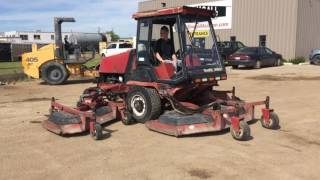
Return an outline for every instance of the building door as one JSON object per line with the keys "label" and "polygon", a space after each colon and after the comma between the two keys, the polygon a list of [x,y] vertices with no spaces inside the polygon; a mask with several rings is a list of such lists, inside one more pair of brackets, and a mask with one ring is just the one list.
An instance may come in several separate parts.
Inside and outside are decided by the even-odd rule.
{"label": "building door", "polygon": [[259,46],[262,47],[266,47],[267,46],[266,35],[260,35],[259,38]]}
{"label": "building door", "polygon": [[203,49],[205,49],[205,38],[195,38],[194,41],[195,41],[195,45],[200,48]]}
{"label": "building door", "polygon": [[236,36],[231,36],[230,39],[231,42],[235,42],[236,40]]}
{"label": "building door", "polygon": [[0,61],[4,62],[5,61],[11,61],[11,45],[8,43],[1,43],[0,46]]}

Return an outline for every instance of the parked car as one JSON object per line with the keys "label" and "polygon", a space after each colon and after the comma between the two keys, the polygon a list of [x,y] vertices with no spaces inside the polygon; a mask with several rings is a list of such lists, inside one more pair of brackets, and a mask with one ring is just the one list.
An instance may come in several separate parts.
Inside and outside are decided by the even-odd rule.
{"label": "parked car", "polygon": [[238,50],[246,46],[241,42],[237,41],[222,41],[217,43],[219,52],[224,61],[226,62],[227,57],[228,57],[232,54],[236,52]]}
{"label": "parked car", "polygon": [[312,50],[309,57],[310,61],[310,64],[319,65],[320,65],[320,48]]}
{"label": "parked car", "polygon": [[232,66],[232,67],[236,69],[237,68],[241,65],[243,66],[252,67],[257,69],[262,67],[263,66],[280,66],[282,63],[282,56],[279,54],[265,47],[245,47],[240,49],[233,54],[228,57],[228,64]]}
{"label": "parked car", "polygon": [[133,45],[131,43],[125,42],[117,42],[115,43],[110,43],[107,47],[107,48],[102,50],[100,53],[101,57],[106,57],[122,53],[123,52],[127,52],[125,51],[129,50],[133,48]]}

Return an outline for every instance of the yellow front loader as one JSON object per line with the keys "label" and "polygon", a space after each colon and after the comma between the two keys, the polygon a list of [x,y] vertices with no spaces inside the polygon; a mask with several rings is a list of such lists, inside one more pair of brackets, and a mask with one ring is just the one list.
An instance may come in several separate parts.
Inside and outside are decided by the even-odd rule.
{"label": "yellow front loader", "polygon": [[38,79],[42,79],[46,82],[51,85],[55,85],[62,84],[68,79],[70,75],[74,75],[86,77],[98,77],[98,73],[95,69],[91,70],[85,69],[83,65],[87,62],[95,58],[95,51],[93,47],[91,50],[85,49],[87,50],[82,49],[79,45],[72,44],[67,42],[63,43],[62,39],[61,24],[64,22],[75,22],[74,18],[57,17],[54,18],[55,30],[55,44],[51,44],[38,48],[36,44],[32,44],[32,52],[23,54],[22,57],[22,64],[24,69],[24,73],[28,76]]}

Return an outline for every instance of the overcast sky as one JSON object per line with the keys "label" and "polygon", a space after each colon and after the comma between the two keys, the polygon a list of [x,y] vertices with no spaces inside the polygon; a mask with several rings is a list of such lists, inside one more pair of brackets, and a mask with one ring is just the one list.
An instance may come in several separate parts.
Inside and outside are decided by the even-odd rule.
{"label": "overcast sky", "polygon": [[33,31],[37,30],[46,31],[53,31],[53,17],[60,16],[74,17],[76,19],[76,23],[65,23],[63,26],[63,31],[86,32],[97,32],[100,27],[101,33],[112,29],[121,36],[124,37],[134,36],[136,32],[136,24],[131,15],[138,10],[138,2],[143,0],[0,0],[0,32],[9,31]]}

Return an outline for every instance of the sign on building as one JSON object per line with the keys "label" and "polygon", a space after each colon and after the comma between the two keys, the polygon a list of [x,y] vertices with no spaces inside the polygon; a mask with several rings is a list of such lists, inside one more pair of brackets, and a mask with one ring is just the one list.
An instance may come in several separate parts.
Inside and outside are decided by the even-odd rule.
{"label": "sign on building", "polygon": [[[214,10],[216,13],[216,17],[212,19],[213,25],[215,29],[231,29],[232,27],[232,0],[217,0],[215,1],[197,4],[188,5],[191,7],[200,7]],[[208,29],[208,24],[202,24],[204,25],[199,24],[198,27],[204,30]],[[189,29],[192,29],[192,25],[190,25]]]}

